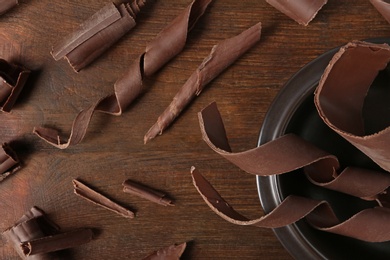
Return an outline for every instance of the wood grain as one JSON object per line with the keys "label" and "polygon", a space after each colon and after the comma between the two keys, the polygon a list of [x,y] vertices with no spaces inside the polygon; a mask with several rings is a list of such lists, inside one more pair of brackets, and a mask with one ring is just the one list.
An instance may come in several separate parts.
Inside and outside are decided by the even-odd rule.
{"label": "wood grain", "polygon": [[[253,0],[235,1],[231,0],[215,1],[190,34],[185,50],[145,83],[148,91],[119,117],[96,114],[82,143],[66,150],[59,150],[45,143],[32,134],[33,127],[41,125],[54,126],[67,135],[77,112],[113,91],[113,84],[126,70],[131,61],[144,51],[145,45],[189,4],[188,0],[166,1],[153,1],[140,12],[137,27],[89,67],[76,74],[64,59],[56,63],[50,54],[51,46],[108,2],[101,0],[67,1],[53,0],[21,0],[20,5],[0,17],[0,56],[22,64],[34,72],[10,114],[0,113],[0,142],[10,142],[23,161],[24,168],[0,184],[0,230],[6,229],[27,210],[35,205],[45,210],[49,216],[65,230],[87,227],[99,230],[96,241],[64,252],[64,259],[141,259],[153,251],[174,243],[190,242],[182,259],[291,259],[271,230],[252,227],[235,226],[222,220],[208,208],[192,185],[190,171],[192,165],[197,167],[236,209],[243,211],[248,217],[259,217],[262,213],[257,193],[255,177],[241,171],[211,151],[201,139],[196,113],[212,101],[216,101],[224,119],[233,149],[244,150],[256,146],[259,130],[270,103],[286,81],[300,68],[324,52],[353,40],[389,36],[390,26],[367,0],[330,0],[307,27],[299,25],[263,1]],[[144,146],[143,136],[167,105],[180,87],[208,54],[212,46],[222,40],[233,36],[260,21],[264,27],[261,41],[219,77],[215,79],[163,135]],[[136,218],[129,220],[85,202],[73,194],[72,181],[74,177],[83,180],[122,205],[127,205],[138,212]],[[166,192],[175,200],[175,207],[161,207],[142,199],[123,193],[121,183],[129,178]],[[0,259],[19,259],[11,246],[2,241],[0,245]]]}

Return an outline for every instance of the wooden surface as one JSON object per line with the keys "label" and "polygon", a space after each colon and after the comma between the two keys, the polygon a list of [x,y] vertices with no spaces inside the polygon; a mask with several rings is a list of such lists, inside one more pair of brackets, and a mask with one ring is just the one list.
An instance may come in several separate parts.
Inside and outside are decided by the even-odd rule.
{"label": "wooden surface", "polygon": [[[49,53],[52,45],[74,29],[83,21],[106,4],[104,0],[63,1],[57,0],[21,0],[20,5],[0,18],[0,56],[8,58],[6,54],[11,50],[14,59],[34,71],[11,114],[0,113],[0,142],[10,142],[23,161],[23,169],[0,184],[0,231],[10,226],[27,210],[35,205],[45,210],[50,218],[66,230],[82,227],[91,227],[97,230],[96,239],[88,244],[64,252],[64,259],[141,259],[154,250],[175,243],[190,242],[182,259],[291,259],[271,230],[230,224],[214,214],[203,201],[193,186],[189,167],[196,166],[232,205],[249,217],[258,217],[263,214],[258,198],[255,177],[245,173],[214,153],[201,139],[196,113],[211,102],[216,100],[222,114],[232,146],[236,152],[256,147],[259,130],[270,103],[286,81],[300,68],[327,50],[354,40],[390,36],[390,26],[367,0],[330,0],[308,27],[301,26],[276,10],[264,1],[252,0],[235,1],[231,0],[215,1],[190,34],[184,51],[146,82],[147,92],[119,117],[96,114],[82,143],[65,150],[59,150],[45,143],[32,134],[33,126],[54,126],[67,135],[75,115],[101,97],[113,92],[113,84],[156,35],[189,4],[189,0],[152,1],[138,16],[138,26],[89,67],[77,74],[64,60],[55,62]],[[226,38],[234,36],[259,21],[263,23],[262,40],[251,50],[209,85],[203,92],[163,135],[144,146],[142,137],[173,98],[176,92],[207,55],[213,45]],[[74,195],[71,179],[78,178],[114,200],[135,210],[138,217],[130,220],[93,205]],[[122,182],[129,178],[166,192],[176,201],[176,207],[163,207],[122,192]],[[0,259],[19,259],[11,246],[0,241]]]}

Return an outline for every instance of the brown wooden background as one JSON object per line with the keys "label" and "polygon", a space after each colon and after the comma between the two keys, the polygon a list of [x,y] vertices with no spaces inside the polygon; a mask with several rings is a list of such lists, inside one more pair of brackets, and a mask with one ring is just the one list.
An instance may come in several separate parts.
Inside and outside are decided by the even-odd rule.
{"label": "brown wooden background", "polygon": [[[59,150],[43,142],[31,133],[34,126],[54,126],[68,134],[75,115],[101,97],[113,92],[113,83],[124,73],[131,61],[143,52],[147,43],[189,4],[190,0],[151,1],[138,17],[138,26],[88,68],[76,74],[64,59],[56,63],[49,53],[52,45],[108,2],[104,0],[21,0],[20,5],[0,18],[0,56],[7,58],[5,54],[11,50],[16,60],[34,72],[12,112],[0,114],[0,142],[10,142],[23,160],[24,168],[0,184],[0,230],[6,229],[27,210],[35,205],[45,210],[51,218],[65,230],[81,227],[91,227],[98,230],[96,239],[90,243],[68,251],[64,256],[68,259],[141,259],[153,250],[175,243],[190,242],[182,259],[291,259],[289,255],[280,244],[271,230],[230,224],[218,217],[208,208],[192,185],[189,168],[194,165],[208,178],[230,203],[249,217],[257,217],[263,214],[257,194],[255,177],[245,173],[211,151],[201,138],[196,113],[212,101],[216,101],[223,116],[233,149],[239,151],[255,147],[262,121],[271,102],[286,81],[301,67],[327,50],[353,40],[390,36],[390,26],[367,0],[330,0],[308,27],[299,25],[262,0],[215,0],[190,34],[185,50],[153,77],[144,82],[149,90],[119,117],[95,114],[83,143],[65,150]],[[262,41],[207,87],[201,95],[164,134],[145,146],[142,137],[169,103],[176,92],[206,56],[213,45],[226,38],[234,36],[259,21],[263,23]],[[85,201],[74,195],[71,179],[79,178],[116,201],[137,211],[137,218],[129,220]],[[176,207],[162,207],[122,192],[121,183],[128,177],[167,192],[176,200]],[[0,259],[19,259],[12,248],[3,241],[0,245]]]}

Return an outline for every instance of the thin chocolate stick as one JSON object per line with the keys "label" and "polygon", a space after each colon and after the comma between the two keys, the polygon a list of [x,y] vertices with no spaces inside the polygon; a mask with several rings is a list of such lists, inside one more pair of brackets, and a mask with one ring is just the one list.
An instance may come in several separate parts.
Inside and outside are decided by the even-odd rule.
{"label": "thin chocolate stick", "polygon": [[75,179],[73,180],[74,192],[75,194],[91,202],[96,205],[100,206],[116,213],[126,218],[134,218],[135,214],[130,210],[123,207],[114,202],[101,194],[95,191],[79,181]]}
{"label": "thin chocolate stick", "polygon": [[80,25],[78,29],[66,37],[60,42],[55,45],[51,53],[54,59],[58,60],[62,58],[66,58],[73,69],[77,72],[91,63],[129,31],[136,26],[135,18],[145,4],[147,0],[135,0],[130,3],[123,3],[116,5],[113,2],[105,6]]}
{"label": "thin chocolate stick", "polygon": [[163,130],[167,128],[175,119],[180,113],[191,101],[193,99],[200,94],[204,87],[221,73],[229,66],[252,47],[260,40],[261,30],[261,23],[258,23],[240,34],[232,38],[226,40],[213,47],[209,56],[205,58],[201,65],[197,69],[190,77],[173,99],[171,103],[163,113],[159,117],[156,122],[149,130],[144,137],[144,143],[146,143],[157,136],[162,134]]}
{"label": "thin chocolate stick", "polygon": [[177,245],[172,245],[168,247],[164,248],[162,248],[152,253],[148,256],[142,259],[145,260],[179,260],[184,251],[186,247],[186,243],[184,241],[184,243]]}
{"label": "thin chocolate stick", "polygon": [[81,229],[72,231],[36,239],[22,242],[20,245],[25,256],[40,254],[45,254],[51,252],[62,250],[75,247],[89,242],[93,239],[93,231],[90,229]]}
{"label": "thin chocolate stick", "polygon": [[18,0],[0,0],[0,15],[4,14],[6,12],[15,6],[18,5]]}
{"label": "thin chocolate stick", "polygon": [[84,137],[94,111],[97,111],[119,116],[143,91],[143,83],[144,77],[152,76],[156,72],[175,56],[181,52],[185,45],[188,33],[203,14],[212,0],[193,0],[191,4],[162,31],[158,35],[146,48],[145,52],[138,57],[132,64],[126,74],[117,80],[114,86],[115,93],[98,101],[94,104],[86,109],[81,111],[73,122],[71,133],[67,141],[59,137],[58,131],[49,128],[41,127],[34,128],[33,132],[39,137],[50,144],[58,148],[63,149],[81,142]]}
{"label": "thin chocolate stick", "polygon": [[164,206],[174,206],[174,205],[171,199],[167,198],[165,194],[159,191],[152,189],[149,187],[140,184],[130,180],[126,180],[123,184],[123,191],[127,193],[129,193],[151,201]]}
{"label": "thin chocolate stick", "polygon": [[14,152],[11,148],[7,143],[2,144],[2,149],[0,149],[0,182],[4,180],[5,178],[14,173],[21,168],[19,160]]}

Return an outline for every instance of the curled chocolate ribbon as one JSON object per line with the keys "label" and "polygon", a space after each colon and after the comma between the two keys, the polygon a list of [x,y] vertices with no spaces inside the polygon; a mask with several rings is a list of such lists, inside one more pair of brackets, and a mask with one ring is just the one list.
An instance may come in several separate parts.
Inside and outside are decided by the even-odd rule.
{"label": "curled chocolate ribbon", "polygon": [[145,4],[147,0],[135,0],[130,3],[122,3],[117,5],[112,2],[101,9],[80,25],[78,29],[69,35],[63,40],[55,45],[51,53],[54,59],[58,60],[65,57],[74,70],[78,71],[85,67],[92,62],[136,25],[135,19],[140,10]]}
{"label": "curled chocolate ribbon", "polygon": [[[390,184],[390,173],[381,172],[353,167],[347,167],[339,174],[340,166],[336,157],[318,148],[297,136],[290,134],[285,135],[258,147],[247,151],[236,153],[232,153],[221,117],[214,102],[199,113],[199,120],[203,139],[213,150],[247,172],[263,176],[281,174],[302,168],[311,182],[317,185],[349,194],[364,199],[370,200],[377,199],[379,206],[385,205],[387,201],[381,201]],[[362,151],[385,170],[389,171],[389,149],[387,145],[389,136],[389,127],[372,134],[366,134],[362,116],[363,104],[369,88],[379,72],[385,69],[390,60],[390,46],[383,44],[375,44],[363,42],[352,42],[343,47],[336,53],[326,69],[320,81],[315,94],[315,102],[320,116],[327,125]],[[390,217],[390,210],[382,207],[377,207],[364,210],[355,215],[348,220],[340,223],[336,221],[330,225],[324,225],[323,220],[314,223],[310,216],[320,204],[306,208],[306,215],[302,212],[301,217],[305,216],[309,223],[316,228],[325,231],[344,235],[370,242],[388,241],[389,237],[382,230],[389,228],[387,221]],[[252,224],[261,220],[252,221],[244,218],[228,206],[217,193],[208,182],[199,177],[198,181],[194,178],[195,185],[209,206],[218,214],[230,222],[243,225]],[[287,204],[292,204],[288,214],[292,214],[299,205],[289,202],[291,195],[274,210],[278,211]],[[364,234],[358,228],[363,223],[370,230],[369,234]],[[294,223],[294,218],[287,217],[286,222]],[[211,201],[218,197],[218,203]]]}
{"label": "curled chocolate ribbon", "polygon": [[6,112],[10,112],[17,99],[25,84],[30,73],[31,72],[22,67],[8,63],[5,59],[0,59],[0,106],[2,111]]}
{"label": "curled chocolate ribbon", "polygon": [[19,160],[16,155],[15,153],[7,143],[4,143],[1,148],[0,151],[0,182],[2,181],[9,176],[14,173],[21,168]]}
{"label": "curled chocolate ribbon", "polygon": [[84,137],[94,111],[97,111],[119,116],[143,91],[143,79],[154,74],[171,59],[181,52],[185,45],[188,33],[203,14],[212,0],[194,0],[189,6],[164,29],[158,35],[146,48],[145,52],[136,59],[132,64],[126,74],[116,81],[114,87],[115,93],[98,101],[93,105],[79,113],[74,121],[69,139],[67,141],[61,140],[56,130],[42,127],[38,127],[34,129],[34,133],[47,142],[60,149],[64,149],[71,145],[78,144]]}
{"label": "curled chocolate ribbon", "polygon": [[4,14],[6,12],[18,4],[18,0],[0,0],[0,15]]}
{"label": "curled chocolate ribbon", "polygon": [[302,25],[307,26],[314,18],[318,12],[327,2],[327,0],[296,0],[292,1],[286,0],[266,0],[267,4],[268,3],[298,23]]}
{"label": "curled chocolate ribbon", "polygon": [[261,30],[261,23],[257,23],[257,24],[248,29],[236,36],[225,40],[212,48],[211,52],[197,69],[190,77],[173,99],[171,103],[163,113],[158,118],[156,122],[145,135],[144,142],[145,143],[159,135],[170,125],[185,107],[189,104],[191,100],[198,96],[206,85],[221,73],[229,66],[252,47],[260,40]]}

